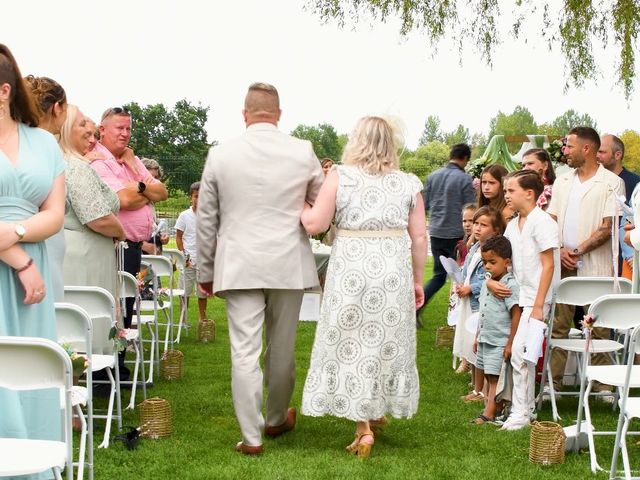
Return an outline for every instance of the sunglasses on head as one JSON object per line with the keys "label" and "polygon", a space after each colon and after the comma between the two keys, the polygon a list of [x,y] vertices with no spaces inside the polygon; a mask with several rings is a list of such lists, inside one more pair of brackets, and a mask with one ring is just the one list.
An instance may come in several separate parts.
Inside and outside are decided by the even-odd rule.
{"label": "sunglasses on head", "polygon": [[112,107],[107,110],[103,113],[102,120],[103,120],[108,117],[114,115],[123,115],[130,116],[130,111],[128,108],[124,107]]}

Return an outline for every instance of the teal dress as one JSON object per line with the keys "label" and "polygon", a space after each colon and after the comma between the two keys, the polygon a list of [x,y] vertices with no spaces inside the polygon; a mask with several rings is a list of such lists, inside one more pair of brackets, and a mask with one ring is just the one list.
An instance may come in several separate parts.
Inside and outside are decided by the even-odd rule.
{"label": "teal dress", "polygon": [[[64,172],[65,166],[59,146],[53,136],[46,131],[19,124],[19,158],[15,167],[0,150],[0,221],[15,223],[29,218],[38,212],[41,205],[49,195],[55,178]],[[19,243],[33,260],[43,277],[47,293],[43,301],[37,304],[25,305],[23,301],[25,293],[14,271],[0,260],[0,336],[32,336],[57,340],[53,295],[49,293],[53,291],[45,242]],[[19,393],[0,388],[0,437],[29,438],[55,440],[60,439],[60,401],[56,391],[49,390]],[[51,478],[50,471],[41,478]],[[21,365],[15,365],[15,369],[20,369]]]}

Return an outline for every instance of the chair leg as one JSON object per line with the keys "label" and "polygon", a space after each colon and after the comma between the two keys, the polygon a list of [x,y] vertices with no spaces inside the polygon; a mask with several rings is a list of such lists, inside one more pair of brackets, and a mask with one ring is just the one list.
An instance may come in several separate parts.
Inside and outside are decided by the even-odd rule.
{"label": "chair leg", "polygon": [[81,426],[80,441],[78,457],[78,467],[77,480],[82,480],[83,479],[86,456],[87,430],[87,423],[84,416],[82,410],[78,404],[74,408],[76,411],[76,413],[81,422]]}
{"label": "chair leg", "polygon": [[558,421],[562,419],[561,418],[558,413],[557,408],[556,402],[555,391],[553,383],[552,373],[550,368],[547,369],[547,374],[549,389],[550,400],[551,402],[554,421]]}
{"label": "chair leg", "polygon": [[630,465],[629,461],[627,448],[626,443],[626,437],[630,422],[630,418],[625,417],[625,419],[622,430],[621,434],[620,443],[620,447],[622,455],[624,470],[626,479],[631,479]]}
{"label": "chair leg", "polygon": [[[108,448],[110,439],[111,424],[113,419],[113,410],[114,402],[116,394],[116,383],[110,368],[105,369],[111,386],[109,400],[108,404],[107,413],[104,436],[102,442],[98,448]],[[115,372],[118,372],[117,363],[116,364]]]}
{"label": "chair leg", "polygon": [[135,404],[136,392],[138,376],[140,362],[141,360],[140,355],[140,351],[137,339],[132,342],[135,352],[135,358],[134,371],[132,379],[130,401],[126,409],[135,409]]}
{"label": "chair leg", "polygon": [[541,374],[541,378],[536,408],[538,413],[540,413],[542,409],[542,405],[544,398],[544,388],[546,384],[545,381],[548,369],[548,363],[550,360],[551,351],[550,344],[548,338],[544,354],[543,366]]}
{"label": "chair leg", "polygon": [[56,480],[62,480],[62,478],[60,470],[58,467],[55,467],[51,470],[53,470],[54,476]]}
{"label": "chair leg", "polygon": [[584,393],[584,399],[583,403],[586,423],[586,433],[588,438],[588,442],[590,457],[590,463],[592,472],[595,473],[602,470],[597,461],[593,431],[593,427],[589,403],[589,397],[594,383],[590,380]]}
{"label": "chair leg", "polygon": [[116,403],[117,419],[118,431],[122,431],[122,414],[121,393],[120,374],[118,364],[118,358],[117,353],[113,355],[114,357],[116,368],[114,368],[115,374]]}

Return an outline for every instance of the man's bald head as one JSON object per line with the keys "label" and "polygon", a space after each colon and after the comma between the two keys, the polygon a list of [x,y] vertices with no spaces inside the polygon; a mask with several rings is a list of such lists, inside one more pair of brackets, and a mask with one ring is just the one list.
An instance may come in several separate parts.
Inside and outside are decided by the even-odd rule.
{"label": "man's bald head", "polygon": [[278,91],[274,86],[266,83],[255,83],[250,85],[246,96],[243,113],[247,126],[253,123],[264,122],[276,124],[279,120],[281,114]]}

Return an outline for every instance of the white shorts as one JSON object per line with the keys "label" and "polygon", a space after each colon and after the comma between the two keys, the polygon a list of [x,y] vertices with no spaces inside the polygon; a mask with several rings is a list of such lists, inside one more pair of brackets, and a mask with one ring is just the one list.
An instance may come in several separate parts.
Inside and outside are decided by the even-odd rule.
{"label": "white shorts", "polygon": [[191,296],[195,289],[195,293],[198,298],[207,298],[206,295],[199,291],[197,287],[197,274],[198,270],[197,267],[198,266],[194,267],[185,267],[180,278],[180,283],[179,281],[180,288],[184,289],[186,297]]}

